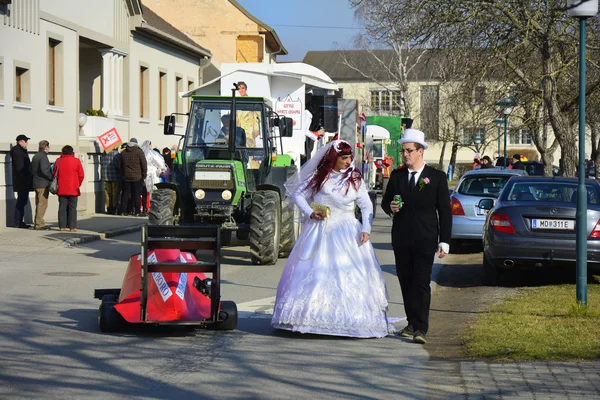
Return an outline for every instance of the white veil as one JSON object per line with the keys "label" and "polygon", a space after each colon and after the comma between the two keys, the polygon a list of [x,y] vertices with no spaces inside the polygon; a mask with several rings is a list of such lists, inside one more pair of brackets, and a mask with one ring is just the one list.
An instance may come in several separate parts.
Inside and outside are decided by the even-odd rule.
{"label": "white veil", "polygon": [[[308,184],[318,168],[320,163],[330,149],[333,147],[339,152],[338,148],[339,144],[343,142],[348,143],[343,140],[334,140],[329,143],[318,150],[305,164],[301,166],[300,170],[295,173],[284,184],[286,189],[285,202],[291,206],[295,205],[292,199],[292,195],[301,187]],[[354,168],[354,159],[349,168],[341,171],[343,173]]]}

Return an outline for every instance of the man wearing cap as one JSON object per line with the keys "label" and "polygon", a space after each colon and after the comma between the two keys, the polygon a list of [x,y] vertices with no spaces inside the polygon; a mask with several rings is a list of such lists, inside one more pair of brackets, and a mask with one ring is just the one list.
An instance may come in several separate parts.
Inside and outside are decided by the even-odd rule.
{"label": "man wearing cap", "polygon": [[32,191],[32,176],[30,168],[30,161],[27,150],[28,141],[30,138],[25,135],[21,134],[16,137],[17,144],[11,148],[12,177],[13,189],[17,196],[14,217],[14,226],[19,228],[30,229],[29,225],[25,224],[23,220],[26,206],[29,198],[29,192]]}
{"label": "man wearing cap", "polygon": [[[141,192],[143,188],[144,180],[147,174],[147,161],[143,151],[138,145],[137,139],[132,138],[127,144],[124,150],[121,152],[119,160],[123,186],[121,196],[121,215],[128,215],[126,214],[138,215],[141,213],[140,206],[141,196]],[[128,207],[128,202],[131,194],[131,207]]]}
{"label": "man wearing cap", "polygon": [[48,157],[49,147],[49,143],[46,139],[39,142],[38,152],[33,157],[31,163],[31,170],[33,177],[33,188],[35,192],[35,207],[34,230],[45,230],[50,228],[45,224],[44,217],[48,206],[49,190],[49,186],[53,176],[50,163]]}
{"label": "man wearing cap", "polygon": [[521,156],[518,154],[514,154],[513,156],[512,165],[512,169],[515,170],[523,170],[525,169],[525,165],[521,162]]}
{"label": "man wearing cap", "polygon": [[[411,337],[415,343],[425,344],[428,327],[431,296],[430,282],[435,253],[442,259],[449,251],[452,222],[449,193],[446,174],[425,164],[423,157],[424,151],[428,147],[424,139],[424,133],[415,129],[406,129],[403,137],[400,141],[405,166],[392,172],[388,185],[382,200],[382,208],[389,215],[393,216],[392,242],[395,258],[397,275],[400,283],[408,324],[399,334],[404,337]],[[401,195],[402,204],[393,200],[395,195]]]}

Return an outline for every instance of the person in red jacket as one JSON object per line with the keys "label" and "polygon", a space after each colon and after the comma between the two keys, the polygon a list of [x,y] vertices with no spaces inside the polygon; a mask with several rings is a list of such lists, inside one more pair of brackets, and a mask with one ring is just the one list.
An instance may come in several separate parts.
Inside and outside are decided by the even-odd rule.
{"label": "person in red jacket", "polygon": [[77,204],[80,194],[80,187],[84,178],[84,172],[82,164],[80,160],[74,156],[73,146],[67,145],[62,148],[62,153],[55,163],[54,174],[57,178],[58,186],[59,205],[58,218],[60,231],[66,231],[68,226],[71,232],[77,232]]}

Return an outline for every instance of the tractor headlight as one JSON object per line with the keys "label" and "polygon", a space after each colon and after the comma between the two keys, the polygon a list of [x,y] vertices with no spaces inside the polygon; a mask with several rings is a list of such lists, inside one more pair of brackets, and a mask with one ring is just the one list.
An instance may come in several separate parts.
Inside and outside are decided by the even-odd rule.
{"label": "tractor headlight", "polygon": [[222,193],[222,198],[227,201],[231,200],[232,196],[232,194],[230,190],[224,190]]}
{"label": "tractor headlight", "polygon": [[205,198],[205,191],[201,189],[199,189],[195,191],[195,198],[199,200],[201,200]]}

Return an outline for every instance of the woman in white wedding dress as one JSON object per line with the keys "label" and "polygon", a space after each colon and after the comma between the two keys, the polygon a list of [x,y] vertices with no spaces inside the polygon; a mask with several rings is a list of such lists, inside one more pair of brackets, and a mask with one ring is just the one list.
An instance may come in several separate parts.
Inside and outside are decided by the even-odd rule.
{"label": "woman in white wedding dress", "polygon": [[[302,227],[302,231],[286,263],[278,288],[272,323],[274,328],[306,333],[356,337],[384,337],[389,333],[386,312],[388,304],[384,278],[370,239],[373,207],[360,173],[354,168],[352,150],[348,142],[336,140],[321,148],[286,184],[288,199],[293,201],[307,218]],[[328,217],[325,212],[312,210],[311,202],[327,206],[331,209]],[[361,208],[362,224],[354,217],[355,203]]]}

